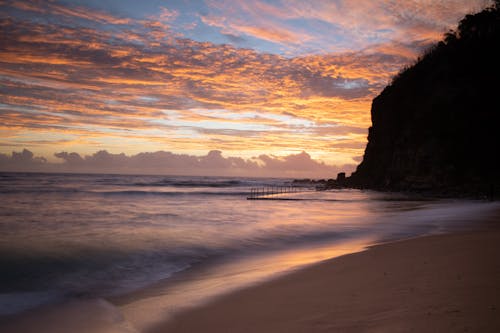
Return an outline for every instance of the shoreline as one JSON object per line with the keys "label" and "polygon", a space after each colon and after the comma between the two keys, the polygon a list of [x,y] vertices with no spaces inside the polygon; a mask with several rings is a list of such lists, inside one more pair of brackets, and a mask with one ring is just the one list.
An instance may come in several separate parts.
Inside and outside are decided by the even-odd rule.
{"label": "shoreline", "polygon": [[[496,207],[487,214],[458,218],[454,230],[442,229],[440,234],[384,241],[371,246],[360,252],[326,253],[321,260],[233,289],[218,277],[210,283],[205,272],[202,278],[192,272],[191,277],[197,283],[196,288],[186,289],[173,282],[173,289],[161,284],[119,298],[94,299],[78,298],[62,303],[34,309],[0,321],[0,331],[5,332],[116,332],[151,333],[170,332],[306,332],[337,331],[348,332],[371,331],[463,331],[500,331],[499,309],[500,289],[494,282],[500,281],[500,210]],[[179,308],[174,308],[163,301],[177,297],[186,297],[186,292],[206,294],[207,290],[213,294],[201,302],[189,303]],[[233,279],[237,271],[217,268],[211,272],[224,273]],[[283,264],[282,257],[268,257],[266,265]],[[225,292],[213,292],[214,282]],[[297,261],[297,253],[286,260]],[[177,277],[184,280],[185,275]]]}
{"label": "shoreline", "polygon": [[109,301],[120,309],[121,313],[141,332],[147,332],[157,324],[173,318],[180,313],[209,304],[213,301],[236,292],[271,281],[314,265],[321,262],[347,254],[363,251],[375,242],[370,239],[363,238],[352,240],[344,239],[333,244],[329,242],[320,242],[292,249],[267,252],[263,255],[258,253],[241,255],[210,263],[203,263],[186,271],[180,272],[171,278],[160,281],[155,284],[128,294],[110,298]]}
{"label": "shoreline", "polygon": [[498,215],[486,223],[479,223],[478,230],[457,232],[412,238],[373,246],[365,251],[330,259],[263,283],[230,293],[201,306],[184,310],[151,330],[146,333],[193,332],[307,332],[339,331],[343,332],[470,331],[492,332],[500,330],[500,287],[500,228],[496,224]]}

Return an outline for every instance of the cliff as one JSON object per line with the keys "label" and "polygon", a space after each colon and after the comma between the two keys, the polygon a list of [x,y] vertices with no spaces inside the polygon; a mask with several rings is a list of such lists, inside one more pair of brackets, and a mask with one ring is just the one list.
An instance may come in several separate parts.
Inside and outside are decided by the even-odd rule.
{"label": "cliff", "polygon": [[500,182],[497,158],[500,148],[500,1],[497,4],[476,14],[466,16],[459,24],[457,30],[446,34],[444,39],[427,52],[412,66],[405,69],[373,100],[371,112],[372,126],[369,130],[368,141],[363,160],[349,179],[349,183],[354,186],[387,190],[425,190],[447,193],[478,193],[491,192]]}

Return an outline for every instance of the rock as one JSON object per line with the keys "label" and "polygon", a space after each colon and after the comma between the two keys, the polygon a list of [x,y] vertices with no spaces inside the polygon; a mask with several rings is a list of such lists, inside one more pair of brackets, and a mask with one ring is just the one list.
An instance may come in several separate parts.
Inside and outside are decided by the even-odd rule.
{"label": "rock", "polygon": [[369,130],[368,141],[362,163],[346,182],[351,186],[386,190],[402,190],[448,194],[457,193],[479,196],[499,193],[500,179],[496,160],[500,145],[498,129],[500,122],[500,103],[498,93],[498,79],[500,75],[500,4],[493,6],[473,15],[467,15],[460,23],[456,32],[448,33],[445,40],[434,46],[413,65],[400,73],[393,80],[373,101],[371,110],[372,126]]}

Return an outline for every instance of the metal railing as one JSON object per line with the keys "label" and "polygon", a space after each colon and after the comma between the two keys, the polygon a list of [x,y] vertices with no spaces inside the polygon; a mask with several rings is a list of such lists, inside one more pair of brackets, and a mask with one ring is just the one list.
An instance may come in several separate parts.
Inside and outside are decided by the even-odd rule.
{"label": "metal railing", "polygon": [[285,199],[278,195],[285,194],[303,192],[312,191],[308,188],[297,186],[266,186],[268,187],[251,188],[249,196],[246,198],[249,200],[275,199],[273,200],[281,199]]}

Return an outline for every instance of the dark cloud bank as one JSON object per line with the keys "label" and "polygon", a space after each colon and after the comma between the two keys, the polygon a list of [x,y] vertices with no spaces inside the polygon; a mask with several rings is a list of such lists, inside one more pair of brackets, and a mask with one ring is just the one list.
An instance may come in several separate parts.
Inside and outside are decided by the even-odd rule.
{"label": "dark cloud bank", "polygon": [[331,166],[312,159],[310,155],[305,152],[279,157],[271,155],[262,155],[248,159],[237,157],[224,157],[221,151],[213,150],[202,156],[196,156],[162,151],[141,153],[135,155],[115,154],[102,150],[91,155],[83,156],[77,153],[60,152],[54,155],[61,159],[63,163],[51,163],[42,157],[37,157],[30,151],[25,149],[21,152],[14,152],[10,155],[0,153],[0,171],[29,172],[54,172],[99,173],[149,174],[180,175],[233,176],[292,177],[324,178],[329,177],[334,178],[338,172],[354,170],[355,165]]}

